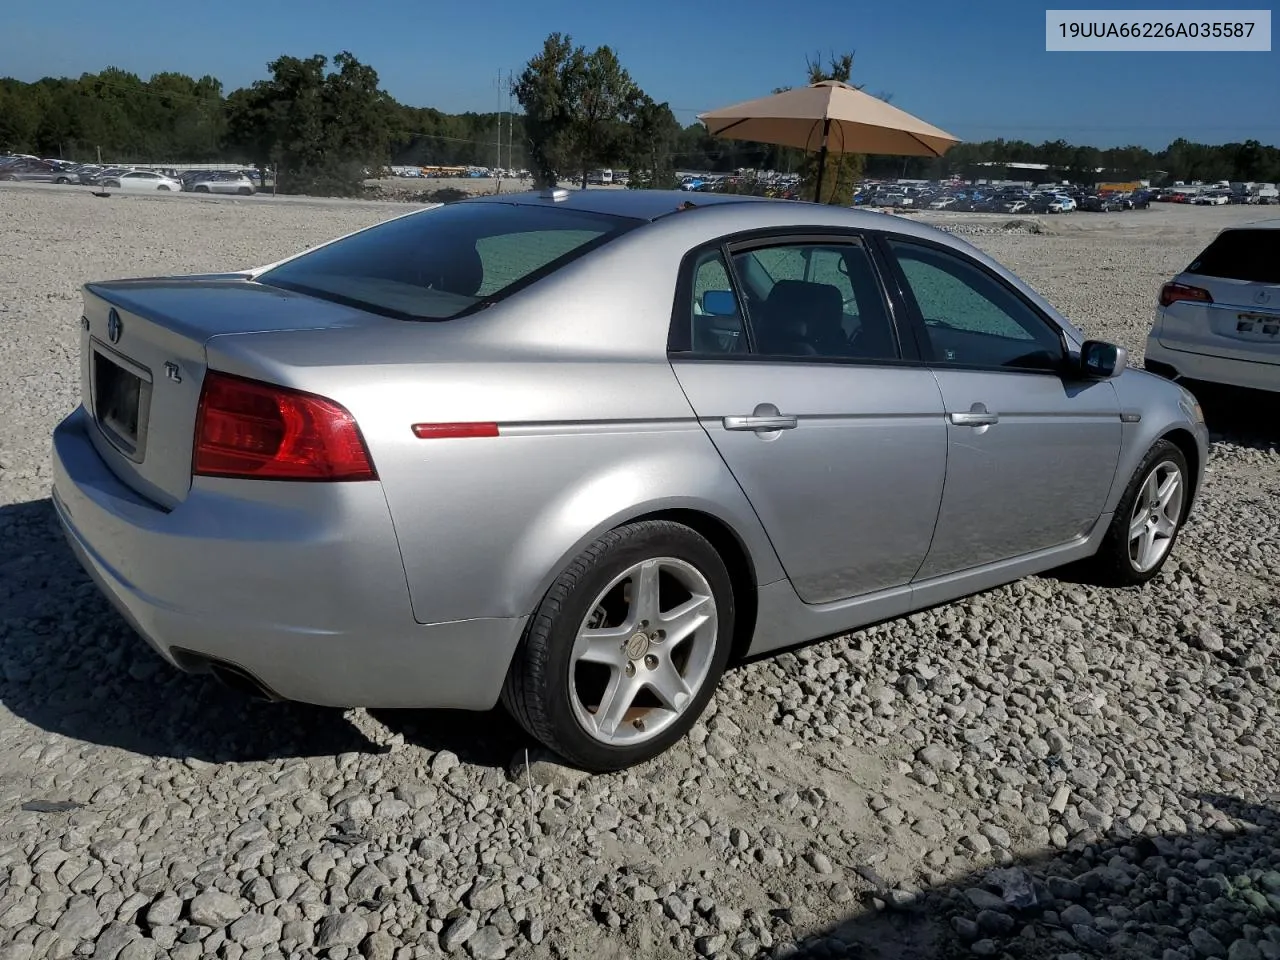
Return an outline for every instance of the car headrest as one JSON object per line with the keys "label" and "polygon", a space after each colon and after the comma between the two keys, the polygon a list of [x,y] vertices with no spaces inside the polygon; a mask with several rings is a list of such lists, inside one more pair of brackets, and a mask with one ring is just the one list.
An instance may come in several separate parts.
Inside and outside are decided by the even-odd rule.
{"label": "car headrest", "polygon": [[472,297],[476,296],[483,282],[484,276],[484,268],[482,260],[474,245],[463,243],[441,253],[440,259],[433,267],[434,279],[432,284],[434,288],[458,295]]}

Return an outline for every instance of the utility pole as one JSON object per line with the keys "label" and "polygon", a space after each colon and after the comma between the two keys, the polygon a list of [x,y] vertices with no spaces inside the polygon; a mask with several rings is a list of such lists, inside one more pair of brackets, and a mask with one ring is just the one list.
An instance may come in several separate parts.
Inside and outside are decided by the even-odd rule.
{"label": "utility pole", "polygon": [[497,109],[496,113],[497,127],[497,155],[495,169],[495,176],[502,165],[502,127],[501,123],[502,113],[502,70],[499,69],[497,75]]}

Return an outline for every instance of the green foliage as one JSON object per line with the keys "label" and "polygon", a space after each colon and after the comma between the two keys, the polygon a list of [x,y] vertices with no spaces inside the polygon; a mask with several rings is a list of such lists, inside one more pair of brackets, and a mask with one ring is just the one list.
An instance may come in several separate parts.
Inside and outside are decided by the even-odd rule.
{"label": "green foliage", "polygon": [[[856,183],[862,177],[864,165],[863,156],[855,154],[829,152],[825,164],[820,202],[845,206],[851,205]],[[809,84],[830,80],[851,83],[854,54],[849,52],[838,56],[832,54],[825,68],[818,57],[806,61]],[[802,182],[800,194],[803,199],[813,200],[816,192],[819,157],[818,153],[806,153],[801,160]],[[852,85],[859,90],[863,85]]]}
{"label": "green foliage", "polygon": [[303,60],[285,55],[269,63],[270,78],[256,82],[246,91],[237,91],[228,101],[228,145],[259,168],[269,164],[277,170],[276,183],[280,192],[354,196],[363,190],[364,170],[385,166],[397,118],[395,101],[378,88],[376,72],[345,51],[334,58],[334,70],[327,70],[328,59],[320,54]]}
{"label": "green foliage", "polygon": [[570,36],[554,32],[545,39],[542,51],[532,57],[511,89],[524,110],[524,128],[530,165],[538,186],[554,186],[566,175],[578,176],[585,188],[589,169],[608,167],[625,160],[635,144],[635,129],[632,123],[637,111],[649,98],[638,88],[609,46],[602,46],[588,53],[583,46],[574,46]]}
{"label": "green foliage", "polygon": [[[77,160],[119,162],[192,164],[226,160],[280,168],[280,188],[313,192],[358,193],[365,172],[388,164],[502,166],[533,170],[543,184],[581,175],[593,167],[629,165],[633,187],[671,187],[676,168],[728,173],[742,168],[802,173],[812,197],[816,157],[787,147],[711,138],[700,123],[680,129],[666,104],[655,103],[634,83],[609,47],[588,52],[563,35],[553,33],[511,86],[525,114],[451,113],[399,104],[379,88],[375,71],[344,52],[333,59],[281,57],[269,64],[269,77],[225,95],[220,80],[166,71],[145,79],[116,67],[74,78],[45,78],[30,84],[0,77],[0,150]],[[1179,138],[1159,152],[1136,146],[1101,149],[1057,140],[1040,144],[1004,139],[957,145],[942,158],[829,156],[822,200],[843,204],[859,175],[939,179],[954,174],[971,178],[1003,175],[982,162],[1049,163],[1052,174],[1087,183],[1101,175],[1108,179],[1280,181],[1280,148],[1256,140],[1207,146]],[[853,54],[807,60],[809,80],[850,79]],[[748,179],[738,189],[757,189]]]}

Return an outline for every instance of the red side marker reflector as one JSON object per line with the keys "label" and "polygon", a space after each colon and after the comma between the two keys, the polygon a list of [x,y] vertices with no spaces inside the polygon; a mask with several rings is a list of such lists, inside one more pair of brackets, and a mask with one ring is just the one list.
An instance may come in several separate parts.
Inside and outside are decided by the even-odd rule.
{"label": "red side marker reflector", "polygon": [[412,425],[412,430],[415,436],[422,439],[461,438],[484,437],[495,437],[499,435],[498,425],[494,423],[421,423]]}

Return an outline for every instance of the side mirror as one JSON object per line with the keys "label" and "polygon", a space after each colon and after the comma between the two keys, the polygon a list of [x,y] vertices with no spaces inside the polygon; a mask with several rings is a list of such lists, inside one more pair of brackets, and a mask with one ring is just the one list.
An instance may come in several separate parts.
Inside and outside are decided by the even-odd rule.
{"label": "side mirror", "polygon": [[1087,377],[1098,379],[1111,379],[1121,374],[1127,365],[1128,358],[1126,349],[1104,341],[1088,340],[1081,346],[1080,357],[1080,370]]}
{"label": "side mirror", "polygon": [[713,316],[736,316],[738,312],[737,299],[731,290],[709,290],[702,293],[701,303],[704,313]]}

